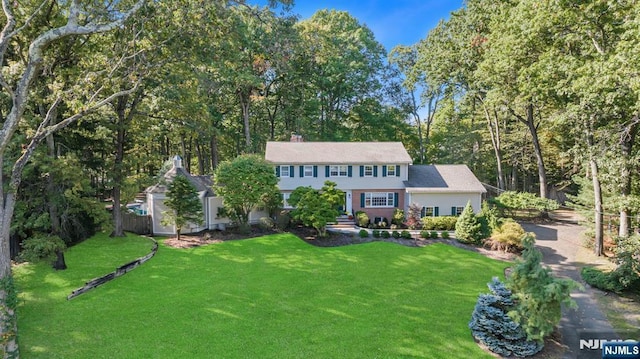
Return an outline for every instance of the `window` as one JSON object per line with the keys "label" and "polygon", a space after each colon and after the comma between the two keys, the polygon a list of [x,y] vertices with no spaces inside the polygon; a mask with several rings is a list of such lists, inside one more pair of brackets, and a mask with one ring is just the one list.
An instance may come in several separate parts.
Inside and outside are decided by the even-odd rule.
{"label": "window", "polygon": [[464,207],[452,207],[452,215],[456,216],[460,216],[464,210]]}
{"label": "window", "polygon": [[363,173],[364,177],[373,177],[374,175],[374,170],[372,165],[366,165],[365,164]]}
{"label": "window", "polygon": [[391,177],[396,176],[396,166],[394,165],[387,165],[386,168],[386,176]]}
{"label": "window", "polygon": [[290,166],[286,166],[282,165],[284,166],[280,166],[280,177],[291,177],[290,170]]}
{"label": "window", "polygon": [[422,217],[431,217],[435,216],[435,211],[434,207],[428,206],[424,206],[426,207],[422,207],[421,216]]}
{"label": "window", "polygon": [[347,177],[348,175],[348,166],[344,165],[331,165],[333,166],[330,166],[329,174],[330,172],[330,177]]}
{"label": "window", "polygon": [[292,207],[288,202],[291,193],[281,193],[282,200],[283,204],[283,208],[292,208]]}
{"label": "window", "polygon": [[303,172],[304,177],[313,177],[314,175],[314,167],[311,165],[305,165],[304,168],[304,174]]}
{"label": "window", "polygon": [[370,192],[365,194],[364,199],[364,203],[365,207],[394,207],[394,192]]}

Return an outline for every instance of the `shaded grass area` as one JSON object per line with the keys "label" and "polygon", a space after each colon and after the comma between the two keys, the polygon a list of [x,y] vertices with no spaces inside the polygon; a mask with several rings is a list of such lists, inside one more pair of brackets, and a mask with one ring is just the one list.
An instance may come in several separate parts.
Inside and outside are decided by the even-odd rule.
{"label": "shaded grass area", "polygon": [[[70,271],[55,272],[44,266],[24,266],[16,269],[17,282],[22,293],[19,311],[20,342],[24,358],[312,358],[492,358],[474,343],[467,324],[479,293],[487,292],[486,283],[494,276],[501,276],[507,263],[488,259],[478,254],[441,244],[412,248],[381,242],[342,247],[322,248],[310,246],[291,234],[279,234],[251,239],[227,242],[187,250],[171,248],[161,245],[156,256],[142,266],[122,277],[70,301],[65,300],[67,293],[83,283],[78,272],[84,257],[97,248],[80,248],[67,254]],[[121,249],[112,248],[119,256]]]}

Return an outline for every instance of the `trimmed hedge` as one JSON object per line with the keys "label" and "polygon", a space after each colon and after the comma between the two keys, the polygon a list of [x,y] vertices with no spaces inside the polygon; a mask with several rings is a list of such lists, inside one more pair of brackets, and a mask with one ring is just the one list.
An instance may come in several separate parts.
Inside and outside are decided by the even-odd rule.
{"label": "trimmed hedge", "polygon": [[451,231],[455,230],[455,225],[457,221],[457,217],[453,216],[439,216],[435,217],[426,217],[422,218],[422,230],[437,230],[441,231],[444,230]]}

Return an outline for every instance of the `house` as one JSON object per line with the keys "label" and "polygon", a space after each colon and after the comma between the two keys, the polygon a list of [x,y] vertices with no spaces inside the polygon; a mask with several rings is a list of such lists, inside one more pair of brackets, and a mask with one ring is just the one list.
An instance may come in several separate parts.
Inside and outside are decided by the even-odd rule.
{"label": "house", "polygon": [[[223,206],[222,202],[223,198],[215,195],[212,188],[213,182],[211,176],[196,176],[189,173],[183,166],[181,156],[175,156],[172,160],[172,168],[164,174],[162,180],[157,184],[147,188],[144,192],[146,195],[146,202],[143,209],[151,217],[152,227],[152,233],[155,235],[172,235],[176,233],[175,226],[171,225],[167,226],[162,224],[162,213],[168,210],[164,203],[169,184],[179,175],[185,176],[196,189],[203,208],[203,223],[200,225],[193,223],[188,225],[183,229],[183,233],[191,233],[204,230],[223,229],[231,222],[229,218],[219,216],[218,213]],[[250,215],[250,222],[257,222],[265,213],[254,211]]]}
{"label": "house", "polygon": [[343,210],[350,214],[360,211],[365,211],[370,218],[391,218],[395,208],[406,211],[412,202],[421,207],[424,216],[459,215],[469,201],[476,212],[480,210],[482,196],[486,191],[484,187],[466,165],[412,165],[412,160],[401,142],[303,142],[299,136],[293,136],[291,142],[267,142],[265,159],[274,165],[285,208],[289,207],[287,200],[291,192],[300,186],[310,186],[317,189],[321,188],[326,180],[334,181],[345,194]]}

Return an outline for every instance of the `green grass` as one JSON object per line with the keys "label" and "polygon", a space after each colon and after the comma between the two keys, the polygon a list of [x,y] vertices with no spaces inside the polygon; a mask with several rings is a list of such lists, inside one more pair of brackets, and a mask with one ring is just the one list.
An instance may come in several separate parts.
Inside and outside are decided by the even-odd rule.
{"label": "green grass", "polygon": [[[120,243],[118,249],[106,240],[91,240],[71,249],[67,255],[69,270],[56,272],[43,265],[19,267],[15,271],[20,293],[19,322],[22,358],[404,358],[491,358],[474,343],[467,324],[479,293],[488,292],[486,284],[494,276],[500,276],[507,264],[443,244],[412,248],[381,242],[333,248],[312,247],[287,233],[184,250],[161,246],[156,256],[142,266],[122,277],[70,301],[65,299],[69,292],[100,273],[90,264],[93,253],[123,252],[136,252],[129,243]],[[106,271],[113,270],[111,264],[99,266]],[[126,254],[121,262],[132,259]],[[93,274],[82,276],[89,269]]]}

